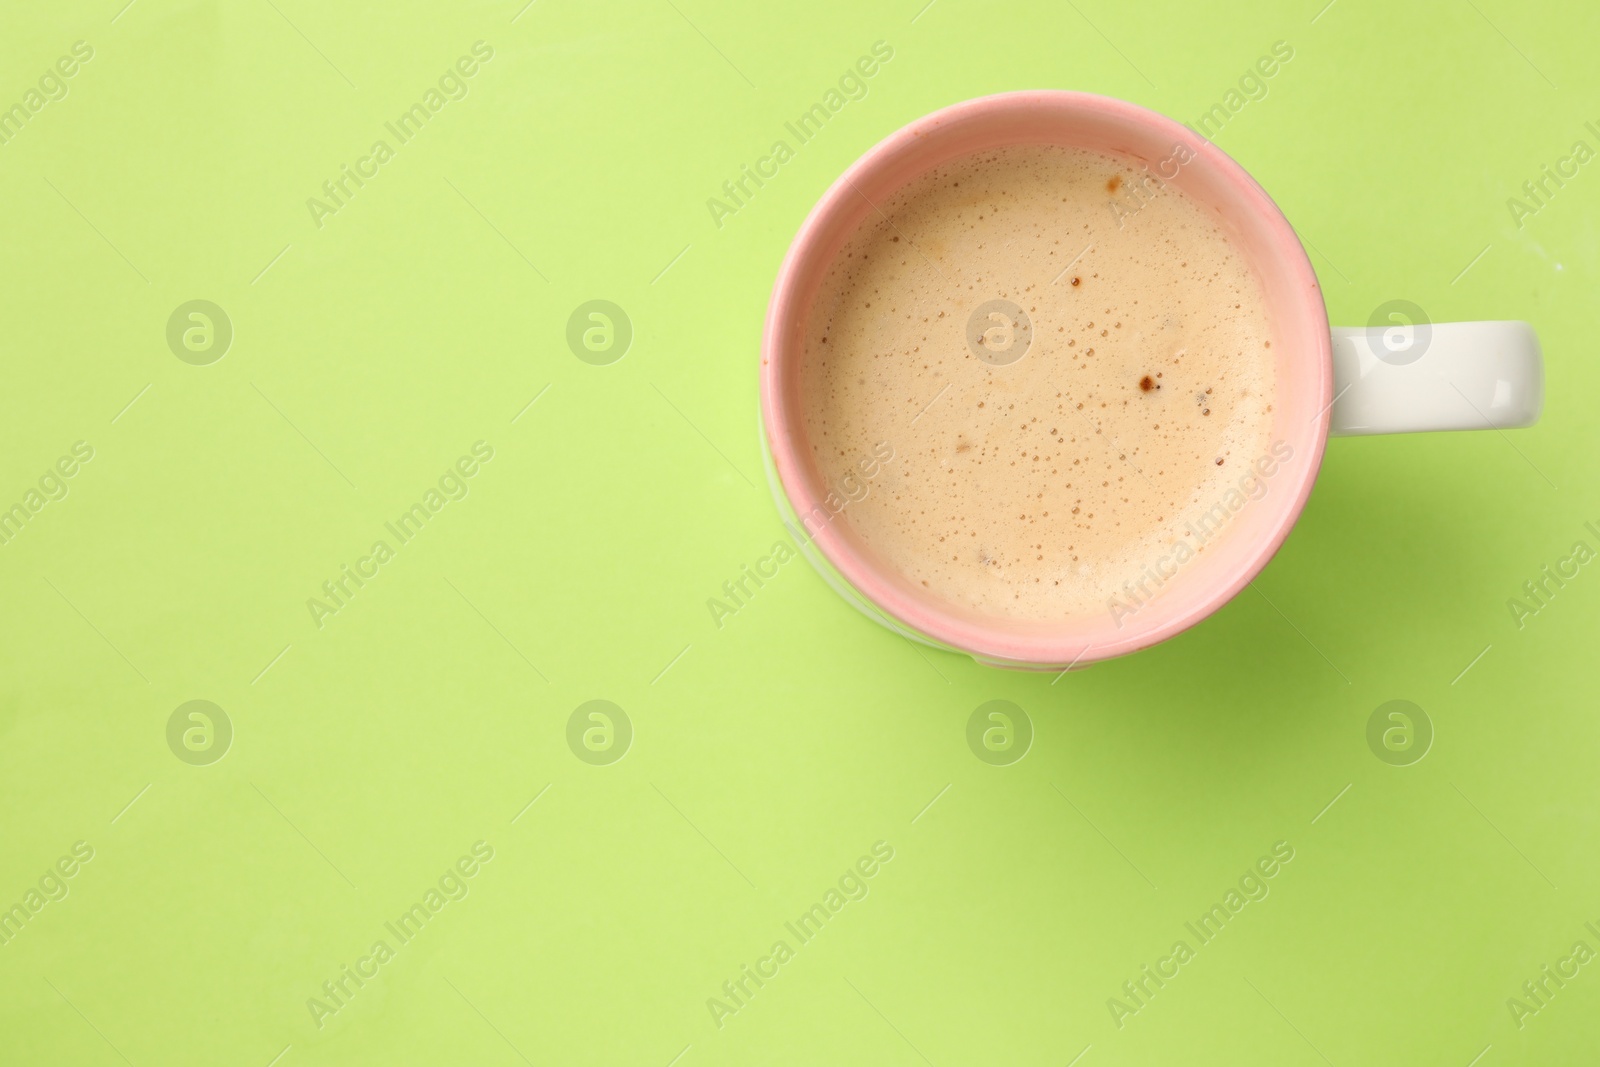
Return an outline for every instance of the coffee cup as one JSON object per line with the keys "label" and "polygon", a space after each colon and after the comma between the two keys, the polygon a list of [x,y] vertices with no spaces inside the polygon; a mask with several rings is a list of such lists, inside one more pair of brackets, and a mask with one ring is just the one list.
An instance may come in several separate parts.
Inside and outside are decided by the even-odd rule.
{"label": "coffee cup", "polygon": [[[767,476],[781,515],[803,554],[842,597],[870,618],[915,641],[971,655],[978,662],[1008,668],[1060,671],[1141,650],[1200,622],[1244,589],[1280,548],[1309,498],[1329,436],[1526,427],[1537,421],[1543,404],[1543,366],[1538,340],[1529,324],[1511,321],[1429,323],[1412,304],[1388,304],[1364,327],[1331,327],[1312,262],[1282,212],[1241,166],[1196,132],[1150,110],[1117,99],[1068,91],[1024,91],[958,103],[911,123],[870,149],[829,188],[801,226],[779,270],[766,316],[760,373],[760,409]],[[851,489],[823,476],[809,443],[801,377],[809,312],[834,261],[851,236],[906,184],[955,159],[1010,146],[1042,144],[1084,149],[1160,170],[1163,180],[1212,211],[1259,281],[1265,310],[1277,338],[1271,404],[1272,452],[1243,467],[1239,478],[1255,480],[1219,501],[1228,529],[1190,559],[1157,558],[1128,579],[1128,595],[1100,610],[1068,613],[1058,618],[1021,618],[977,610],[932,593],[867,544],[850,526]],[[862,484],[886,459],[864,457]]]}

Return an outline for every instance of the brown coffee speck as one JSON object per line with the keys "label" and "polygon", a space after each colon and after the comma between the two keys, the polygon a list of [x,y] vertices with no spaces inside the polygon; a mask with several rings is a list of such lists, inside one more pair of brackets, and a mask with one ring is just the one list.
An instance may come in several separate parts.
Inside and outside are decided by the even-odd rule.
{"label": "brown coffee speck", "polygon": [[1140,379],[1139,386],[1142,391],[1148,392],[1159,387],[1149,375],[1147,375]]}

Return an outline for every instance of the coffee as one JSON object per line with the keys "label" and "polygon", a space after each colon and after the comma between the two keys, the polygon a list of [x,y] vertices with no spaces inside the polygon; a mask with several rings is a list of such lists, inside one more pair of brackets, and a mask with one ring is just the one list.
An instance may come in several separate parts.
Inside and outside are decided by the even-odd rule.
{"label": "coffee", "polygon": [[830,485],[850,474],[857,458],[887,441],[896,457],[841,518],[867,548],[929,596],[984,614],[1042,621],[1107,610],[1143,574],[1180,544],[1186,561],[1218,535],[1217,506],[1268,451],[1275,379],[1273,341],[1260,282],[1210,211],[1171,183],[1189,150],[1150,165],[1059,145],[1018,145],[957,159],[917,178],[880,203],[839,253],[823,282],[806,323],[802,382],[807,440],[819,476]]}

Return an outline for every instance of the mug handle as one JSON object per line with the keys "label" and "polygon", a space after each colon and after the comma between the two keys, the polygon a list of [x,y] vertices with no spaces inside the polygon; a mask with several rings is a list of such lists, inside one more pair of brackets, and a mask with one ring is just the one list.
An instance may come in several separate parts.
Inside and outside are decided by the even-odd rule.
{"label": "mug handle", "polygon": [[1344,436],[1447,430],[1519,428],[1536,424],[1543,406],[1544,376],[1541,349],[1532,326],[1520,321],[1400,324],[1390,327],[1332,328],[1334,390],[1330,434]]}

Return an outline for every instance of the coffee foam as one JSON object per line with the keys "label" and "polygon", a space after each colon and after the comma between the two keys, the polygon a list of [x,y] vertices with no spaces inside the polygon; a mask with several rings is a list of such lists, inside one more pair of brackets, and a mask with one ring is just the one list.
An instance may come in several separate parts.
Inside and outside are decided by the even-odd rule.
{"label": "coffee foam", "polygon": [[[1137,162],[1065,147],[1030,144],[986,151],[941,165],[884,200],[843,246],[821,285],[807,319],[801,385],[810,455],[821,478],[832,485],[879,442],[889,442],[896,454],[869,495],[850,505],[844,520],[858,539],[917,589],[981,614],[1042,621],[1106,610],[1113,597],[1140,603],[1159,592],[1139,577],[1178,543],[1199,554],[1222,531],[1215,509],[1268,450],[1275,371],[1261,284],[1211,212]],[[973,310],[997,299],[1022,308],[1031,323],[1031,340],[1022,358],[1005,365],[1003,325],[975,352],[967,340]],[[1168,159],[1159,172],[1170,179],[1177,164]]]}

